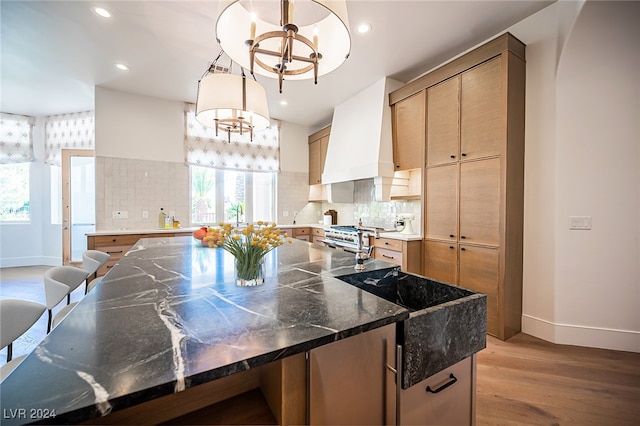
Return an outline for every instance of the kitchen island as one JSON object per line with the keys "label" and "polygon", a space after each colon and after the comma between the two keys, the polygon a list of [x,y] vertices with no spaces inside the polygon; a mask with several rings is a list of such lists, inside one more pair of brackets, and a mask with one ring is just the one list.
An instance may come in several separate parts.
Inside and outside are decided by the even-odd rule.
{"label": "kitchen island", "polygon": [[[304,354],[313,349],[380,329],[409,317],[408,310],[334,278],[354,272],[354,255],[298,241],[279,247],[267,255],[266,282],[257,288],[235,286],[233,256],[221,249],[208,249],[190,237],[142,238],[104,278],[100,285],[90,292],[2,384],[1,405],[4,425],[37,422],[60,424],[87,422],[126,422],[118,413],[135,411],[137,407],[199,389],[259,370],[262,376],[278,377],[265,387],[277,387],[272,394],[287,395],[284,382],[289,378],[287,360],[304,361]],[[393,265],[372,259],[366,261],[366,270],[391,270]],[[293,410],[283,401],[277,401],[282,410],[272,410],[280,423],[281,411]],[[166,399],[166,405],[178,406],[184,403]],[[240,385],[232,381],[225,382],[225,389]],[[140,411],[128,418],[140,421]],[[214,402],[215,389],[206,392]],[[303,406],[306,397],[297,395]]]}

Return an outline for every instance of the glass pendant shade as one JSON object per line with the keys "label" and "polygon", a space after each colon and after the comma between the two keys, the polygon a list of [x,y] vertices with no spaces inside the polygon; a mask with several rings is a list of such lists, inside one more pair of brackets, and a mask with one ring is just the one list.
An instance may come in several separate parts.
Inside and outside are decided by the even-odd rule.
{"label": "glass pendant shade", "polygon": [[270,124],[270,119],[266,94],[264,89],[258,82],[240,75],[225,73],[208,73],[199,81],[196,108],[196,120],[203,125],[234,133],[252,132],[266,129]]}
{"label": "glass pendant shade", "polygon": [[[216,26],[216,36],[224,52],[234,61],[243,67],[263,76],[293,80],[309,79],[329,73],[339,67],[350,54],[351,41],[349,32],[346,3],[344,0],[328,1],[304,0],[276,1],[259,1],[239,0],[239,1],[220,1],[220,12]],[[314,59],[317,58],[317,69],[314,69]]]}

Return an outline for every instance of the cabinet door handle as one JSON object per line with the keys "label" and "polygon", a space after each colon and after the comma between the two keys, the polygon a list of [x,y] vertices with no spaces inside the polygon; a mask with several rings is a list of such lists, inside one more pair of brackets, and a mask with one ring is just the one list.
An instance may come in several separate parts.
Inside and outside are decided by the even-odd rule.
{"label": "cabinet door handle", "polygon": [[462,153],[461,156],[463,156],[463,157],[467,155],[466,153]]}
{"label": "cabinet door handle", "polygon": [[456,236],[452,234],[449,235],[450,238],[454,238]]}
{"label": "cabinet door handle", "polygon": [[385,241],[384,243],[385,245],[389,245],[390,243]]}
{"label": "cabinet door handle", "polygon": [[449,246],[450,249],[454,249],[454,246]]}
{"label": "cabinet door handle", "polygon": [[389,256],[384,254],[381,256],[386,258],[393,259],[395,258],[393,256]]}
{"label": "cabinet door handle", "polygon": [[466,236],[463,235],[459,238],[463,239],[466,239]]}
{"label": "cabinet door handle", "polygon": [[117,251],[107,251],[107,254],[111,254],[122,253],[124,252],[121,250]]}
{"label": "cabinet door handle", "polygon": [[462,247],[464,248],[459,249],[462,251],[466,251],[466,248]]}
{"label": "cabinet door handle", "polygon": [[455,159],[455,155],[450,155],[451,160],[452,159]]}
{"label": "cabinet door handle", "polygon": [[429,386],[427,386],[426,391],[430,393],[434,393],[435,394],[440,392],[457,382],[457,378],[455,377],[453,373],[450,373],[449,379],[450,379],[448,382],[434,390]]}

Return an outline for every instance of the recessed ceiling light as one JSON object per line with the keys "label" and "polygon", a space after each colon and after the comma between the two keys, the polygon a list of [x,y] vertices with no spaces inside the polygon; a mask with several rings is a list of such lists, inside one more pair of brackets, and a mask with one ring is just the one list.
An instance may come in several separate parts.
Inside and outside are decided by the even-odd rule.
{"label": "recessed ceiling light", "polygon": [[94,8],[93,9],[94,13],[104,18],[109,18],[112,16],[110,12],[107,10],[101,7],[96,7]]}
{"label": "recessed ceiling light", "polygon": [[361,23],[363,24],[359,24],[357,28],[357,32],[363,34],[370,32],[372,28],[371,24],[367,23]]}
{"label": "recessed ceiling light", "polygon": [[120,70],[125,71],[129,71],[130,69],[130,67],[125,64],[121,63],[116,63],[115,66],[117,68]]}
{"label": "recessed ceiling light", "polygon": [[288,102],[285,100],[281,100],[280,103],[280,105],[284,106],[288,105]]}

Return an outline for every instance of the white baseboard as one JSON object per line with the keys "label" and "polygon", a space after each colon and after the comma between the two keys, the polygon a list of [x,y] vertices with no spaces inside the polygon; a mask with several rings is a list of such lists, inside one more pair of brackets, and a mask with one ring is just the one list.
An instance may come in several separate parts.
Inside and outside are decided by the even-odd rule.
{"label": "white baseboard", "polygon": [[60,257],[46,256],[35,256],[31,257],[2,258],[0,258],[0,268],[16,267],[31,266],[57,266],[62,265],[62,260]]}
{"label": "white baseboard", "polygon": [[601,328],[568,324],[558,324],[542,319],[526,315],[522,315],[522,332],[553,343],[624,351],[640,353],[640,331]]}

